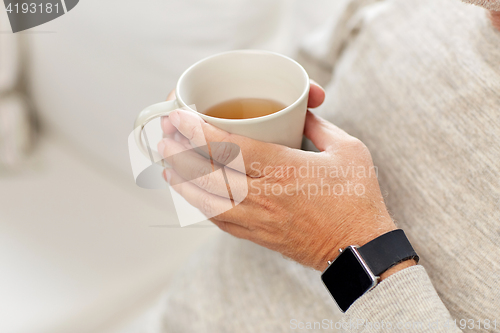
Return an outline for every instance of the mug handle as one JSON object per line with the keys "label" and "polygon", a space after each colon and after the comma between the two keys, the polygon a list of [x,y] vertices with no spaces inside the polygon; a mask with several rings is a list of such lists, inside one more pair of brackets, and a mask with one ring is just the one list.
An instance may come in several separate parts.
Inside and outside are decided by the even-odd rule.
{"label": "mug handle", "polygon": [[163,158],[158,154],[149,148],[149,142],[147,148],[141,137],[144,127],[152,120],[158,117],[166,116],[173,111],[180,107],[176,99],[172,100],[163,102],[152,105],[141,111],[135,121],[134,130],[134,134],[135,140],[139,148],[143,154],[147,157],[151,159],[151,162],[155,163],[155,161],[161,161]]}

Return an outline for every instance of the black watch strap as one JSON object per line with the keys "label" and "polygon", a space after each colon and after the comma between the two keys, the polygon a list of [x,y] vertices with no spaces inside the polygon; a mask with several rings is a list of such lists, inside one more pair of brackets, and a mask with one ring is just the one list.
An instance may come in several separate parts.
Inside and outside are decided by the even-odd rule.
{"label": "black watch strap", "polygon": [[391,267],[405,260],[414,259],[418,262],[419,258],[402,229],[397,229],[384,234],[365,244],[357,249],[362,258],[375,276],[380,276],[385,271]]}

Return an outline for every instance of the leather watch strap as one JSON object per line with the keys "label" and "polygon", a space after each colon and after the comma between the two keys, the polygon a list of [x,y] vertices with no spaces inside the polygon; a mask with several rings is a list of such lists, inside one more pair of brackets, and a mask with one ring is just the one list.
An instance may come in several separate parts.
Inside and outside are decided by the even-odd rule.
{"label": "leather watch strap", "polygon": [[419,258],[417,254],[414,250],[402,229],[398,229],[389,232],[378,237],[357,249],[363,259],[375,276],[380,276],[385,271],[391,267],[405,260],[414,259],[418,262]]}

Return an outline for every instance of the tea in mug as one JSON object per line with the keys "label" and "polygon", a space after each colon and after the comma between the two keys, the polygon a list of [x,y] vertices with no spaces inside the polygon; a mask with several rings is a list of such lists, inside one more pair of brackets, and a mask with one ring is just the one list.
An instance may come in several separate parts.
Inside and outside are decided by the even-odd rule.
{"label": "tea in mug", "polygon": [[212,117],[230,119],[244,119],[262,117],[282,110],[287,107],[282,103],[271,99],[249,98],[237,98],[239,99],[234,99],[223,102],[209,108],[202,113]]}

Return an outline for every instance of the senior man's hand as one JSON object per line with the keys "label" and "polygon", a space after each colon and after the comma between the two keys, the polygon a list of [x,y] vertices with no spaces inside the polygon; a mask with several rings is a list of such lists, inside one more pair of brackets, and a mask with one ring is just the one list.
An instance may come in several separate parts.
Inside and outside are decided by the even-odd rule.
{"label": "senior man's hand", "polygon": [[[339,249],[353,244],[361,246],[380,235],[396,228],[387,210],[378,184],[377,173],[368,150],[363,143],[332,124],[308,111],[304,133],[321,152],[310,152],[262,142],[225,132],[205,122],[193,112],[177,110],[162,120],[162,127],[166,137],[158,144],[158,150],[173,167],[164,171],[164,177],[186,200],[209,216],[218,211],[222,212],[211,219],[219,228],[239,238],[246,239],[276,251],[304,265],[323,271],[327,266],[327,261],[336,258]],[[244,161],[244,170],[231,170],[228,179],[234,179],[229,197],[225,181],[217,181],[216,177],[210,175],[214,162],[226,165],[234,147],[240,148]],[[309,106],[314,107],[322,103],[325,94],[316,86],[312,86]],[[200,146],[204,141],[208,146],[209,159],[195,153],[191,148]],[[239,188],[248,188],[248,193],[237,206],[233,204]],[[182,158],[167,159],[182,152],[186,152]],[[225,212],[223,207],[234,207]],[[415,263],[403,263],[405,267]]]}

